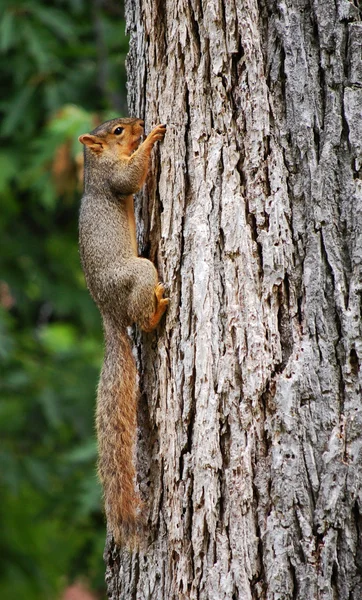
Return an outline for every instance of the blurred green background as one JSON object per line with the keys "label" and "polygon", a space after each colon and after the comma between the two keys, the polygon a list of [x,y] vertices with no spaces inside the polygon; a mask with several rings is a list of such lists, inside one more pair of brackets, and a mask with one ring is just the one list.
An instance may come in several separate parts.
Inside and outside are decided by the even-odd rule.
{"label": "blurred green background", "polygon": [[0,599],[49,600],[60,598],[65,587],[80,576],[102,595],[104,570],[102,557],[105,535],[105,526],[101,506],[101,494],[96,475],[96,446],[94,434],[95,391],[102,357],[103,345],[100,317],[87,292],[79,260],[77,244],[77,220],[82,187],[81,159],[83,150],[76,138],[105,119],[127,114],[125,94],[125,57],[128,46],[123,15],[123,3],[116,0],[1,0],[0,25],[1,95],[0,206],[0,495]]}

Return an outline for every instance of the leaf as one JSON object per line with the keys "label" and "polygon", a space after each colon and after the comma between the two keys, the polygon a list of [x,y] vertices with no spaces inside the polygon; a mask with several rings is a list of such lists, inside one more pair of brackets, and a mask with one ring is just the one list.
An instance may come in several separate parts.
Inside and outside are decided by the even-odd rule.
{"label": "leaf", "polygon": [[86,516],[94,512],[99,511],[101,504],[102,492],[100,484],[96,477],[96,473],[90,476],[85,477],[81,483],[81,487],[80,492],[78,496],[78,512],[79,516]]}
{"label": "leaf", "polygon": [[23,22],[23,28],[24,40],[27,45],[27,48],[30,54],[34,59],[36,63],[39,70],[45,70],[47,65],[50,61],[49,53],[47,52],[47,48],[42,44],[42,39],[39,35],[39,32],[31,26],[29,22]]}
{"label": "leaf", "polygon": [[32,13],[45,25],[61,38],[67,42],[67,44],[75,42],[75,36],[73,24],[64,11],[39,5],[32,5]]}
{"label": "leaf", "polygon": [[49,386],[46,386],[42,391],[39,396],[39,402],[42,406],[45,417],[50,426],[54,428],[59,427],[61,420],[60,408],[58,404],[58,396],[55,390]]}
{"label": "leaf", "polygon": [[0,193],[4,193],[10,180],[18,173],[19,167],[17,160],[11,153],[0,152]]}
{"label": "leaf", "polygon": [[97,455],[97,445],[95,440],[92,439],[81,445],[78,446],[71,451],[66,454],[66,458],[67,462],[72,463],[78,463],[89,462],[94,461]]}
{"label": "leaf", "polygon": [[72,351],[76,343],[76,333],[74,328],[72,325],[63,323],[54,323],[42,327],[39,333],[39,336],[46,350],[52,353],[63,353]]}
{"label": "leaf", "polygon": [[14,18],[14,14],[11,10],[7,10],[4,15],[0,23],[0,50],[4,52],[8,50],[14,45],[15,37]]}
{"label": "leaf", "polygon": [[29,456],[24,458],[24,466],[26,470],[29,480],[34,486],[40,490],[46,491],[49,487],[49,474],[48,470],[45,466],[44,461]]}
{"label": "leaf", "polygon": [[1,131],[2,135],[7,136],[12,134],[16,128],[17,124],[21,122],[33,95],[35,91],[35,87],[29,83],[15,96],[12,102],[12,106],[5,118],[4,118]]}

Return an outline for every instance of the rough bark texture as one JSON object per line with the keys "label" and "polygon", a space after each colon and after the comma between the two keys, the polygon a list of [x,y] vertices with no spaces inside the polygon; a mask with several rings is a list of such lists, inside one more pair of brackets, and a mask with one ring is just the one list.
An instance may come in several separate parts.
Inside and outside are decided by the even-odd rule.
{"label": "rough bark texture", "polygon": [[159,122],[168,124],[167,136],[155,154],[147,190],[138,201],[140,251],[156,260],[172,302],[163,329],[137,341],[140,382],[138,473],[141,494],[148,503],[144,547],[138,552],[116,551],[108,541],[106,552],[109,597],[115,600],[331,599],[360,600],[362,596],[362,414],[361,391],[362,198],[361,189],[362,140],[362,28],[358,6],[347,0],[269,0],[128,0],[127,11],[131,42],[128,64],[130,112],[146,119],[147,130]]}

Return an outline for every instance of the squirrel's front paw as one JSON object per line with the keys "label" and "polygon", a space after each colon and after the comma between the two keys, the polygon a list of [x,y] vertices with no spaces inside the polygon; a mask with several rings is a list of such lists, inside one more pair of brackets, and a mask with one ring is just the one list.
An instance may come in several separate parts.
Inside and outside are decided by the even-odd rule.
{"label": "squirrel's front paw", "polygon": [[155,142],[163,139],[165,135],[167,126],[164,124],[160,124],[155,127],[150,133],[148,137],[149,137],[153,144]]}

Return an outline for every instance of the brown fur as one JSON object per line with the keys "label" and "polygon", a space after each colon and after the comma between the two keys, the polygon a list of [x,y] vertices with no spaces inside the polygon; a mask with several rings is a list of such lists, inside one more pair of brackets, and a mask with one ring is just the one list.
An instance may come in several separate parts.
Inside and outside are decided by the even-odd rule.
{"label": "brown fur", "polygon": [[[82,135],[79,139],[85,146],[85,164],[84,193],[80,209],[79,232],[81,260],[88,287],[102,315],[105,335],[105,356],[98,388],[96,418],[99,453],[99,473],[104,491],[105,509],[108,527],[118,544],[134,541],[141,516],[141,502],[135,490],[135,470],[133,458],[136,427],[136,369],[126,328],[136,322],[143,330],[150,331],[156,327],[167,307],[168,299],[163,298],[163,285],[158,283],[157,271],[151,262],[137,256],[137,248],[133,207],[133,194],[141,188],[147,176],[150,154],[154,143],[164,138],[165,126],[158,125],[138,148],[143,131],[143,122],[139,119],[114,119],[101,125],[89,134]],[[123,131],[119,136],[114,133],[117,127],[122,127]]]}

